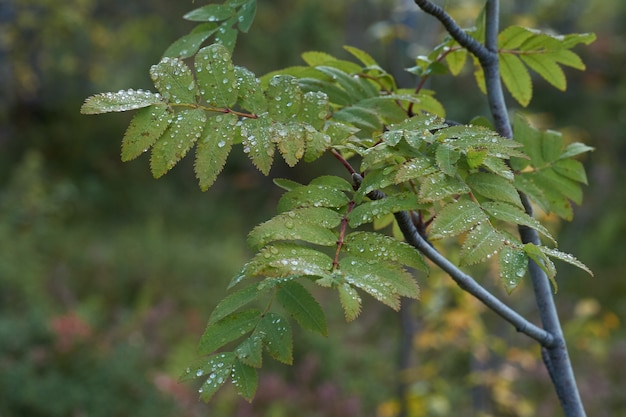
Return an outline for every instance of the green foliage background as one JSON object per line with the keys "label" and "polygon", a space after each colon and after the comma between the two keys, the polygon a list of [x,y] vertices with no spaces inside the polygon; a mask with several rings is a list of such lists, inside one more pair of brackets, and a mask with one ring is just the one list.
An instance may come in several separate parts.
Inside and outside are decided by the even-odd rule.
{"label": "green foliage background", "polygon": [[[267,197],[281,194],[245,160],[234,157],[210,193],[199,193],[188,160],[157,182],[150,177],[147,157],[129,164],[120,162],[119,141],[130,116],[108,115],[88,118],[77,114],[83,98],[95,92],[151,86],[146,69],[158,61],[165,46],[194,26],[178,18],[197,5],[160,0],[125,2],[14,0],[0,5],[0,73],[0,234],[0,414],[11,416],[62,416],[80,412],[90,415],[206,415],[208,407],[218,415],[306,415],[360,414],[390,416],[399,408],[394,392],[399,380],[409,386],[411,415],[454,415],[455,408],[479,406],[485,387],[491,389],[500,415],[555,415],[554,397],[538,364],[538,352],[452,285],[444,276],[419,277],[423,298],[408,308],[417,331],[411,365],[398,373],[397,354],[400,331],[397,314],[372,304],[358,320],[346,326],[342,311],[328,310],[329,339],[297,333],[295,370],[272,364],[262,375],[256,402],[251,405],[238,401],[232,391],[221,392],[210,407],[197,402],[194,386],[177,384],[176,379],[195,353],[196,343],[210,313],[230,279],[249,256],[242,242],[251,227],[271,217],[274,205]],[[528,110],[540,126],[564,130],[569,141],[582,141],[596,148],[587,161],[590,185],[572,224],[552,222],[552,232],[559,235],[562,250],[574,253],[595,272],[595,279],[561,265],[557,298],[582,392],[590,416],[611,416],[626,412],[622,391],[626,374],[618,365],[626,355],[624,261],[626,188],[620,182],[625,170],[626,81],[622,69],[626,63],[623,44],[626,7],[621,1],[503,2],[504,26],[512,23],[553,28],[558,32],[596,32],[599,41],[581,50],[588,71],[567,71],[568,89],[564,94],[539,80]],[[395,7],[393,1],[281,1],[261,2],[252,36],[241,36],[234,60],[260,74],[300,62],[299,53],[317,49],[341,56],[340,45],[349,44],[370,51],[410,87],[415,81],[400,69],[415,65],[410,56],[427,52],[443,35],[434,19]],[[458,78],[433,78],[428,88],[436,90],[451,119],[468,120],[484,102],[469,72]],[[480,2],[450,1],[447,8],[460,19],[477,14]],[[511,295],[510,301],[532,312],[531,293],[526,285]],[[303,183],[319,173],[308,166],[296,170]],[[477,271],[476,276],[489,276],[489,271]],[[285,167],[274,167],[277,177]]]}

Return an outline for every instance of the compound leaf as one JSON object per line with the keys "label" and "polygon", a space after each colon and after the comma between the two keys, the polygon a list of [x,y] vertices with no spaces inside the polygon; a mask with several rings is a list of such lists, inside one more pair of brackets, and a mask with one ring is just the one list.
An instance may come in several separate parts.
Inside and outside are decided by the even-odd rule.
{"label": "compound leaf", "polygon": [[203,133],[204,137],[199,140],[196,151],[196,158],[194,168],[201,188],[204,192],[212,185],[223,168],[225,164],[232,147],[233,137],[232,131],[238,120],[237,116],[233,114],[226,114],[209,118],[207,122]]}
{"label": "compound leaf", "polygon": [[319,304],[306,288],[297,282],[289,281],[279,287],[276,294],[277,300],[285,309],[298,323],[302,328],[316,332],[327,336],[327,324],[325,315]]}
{"label": "compound leaf", "polygon": [[162,135],[172,121],[172,114],[166,105],[153,105],[139,110],[134,116],[130,124],[123,137],[121,156],[122,161],[129,161],[137,157],[148,150]]}
{"label": "compound leaf", "polygon": [[206,116],[204,111],[199,109],[185,109],[173,116],[173,121],[161,137],[156,142],[152,148],[150,166],[152,173],[155,178],[159,178],[172,168],[184,157],[201,135],[206,121]]}

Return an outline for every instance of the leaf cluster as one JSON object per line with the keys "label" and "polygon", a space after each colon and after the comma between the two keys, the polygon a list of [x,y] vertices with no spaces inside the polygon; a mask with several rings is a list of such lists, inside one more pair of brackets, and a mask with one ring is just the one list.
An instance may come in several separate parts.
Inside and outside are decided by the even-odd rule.
{"label": "leaf cluster", "polygon": [[[184,16],[201,24],[171,45],[149,72],[157,92],[130,90],[95,95],[86,100],[81,110],[85,114],[137,110],[122,140],[122,160],[129,161],[150,150],[150,166],[155,179],[166,174],[195,146],[195,172],[202,190],[208,189],[216,180],[233,148],[238,147],[264,175],[268,175],[277,151],[291,168],[302,160],[310,163],[329,151],[351,172],[353,184],[337,176],[322,176],[305,185],[282,179],[274,181],[286,191],[278,203],[278,214],[252,230],[247,241],[256,253],[231,282],[232,293],[216,306],[200,342],[200,354],[209,355],[187,370],[183,378],[204,378],[200,396],[207,401],[230,378],[241,396],[251,401],[258,385],[257,369],[261,367],[264,353],[285,364],[292,361],[292,332],[287,314],[303,328],[326,335],[326,318],[310,288],[313,284],[336,291],[348,322],[361,313],[363,292],[397,311],[402,297],[419,298],[419,289],[411,271],[429,271],[420,251],[398,239],[364,227],[370,223],[376,231],[393,224],[396,213],[408,212],[418,230],[433,241],[450,238],[460,241],[459,262],[461,266],[496,260],[505,289],[513,292],[526,273],[529,260],[537,262],[555,284],[554,258],[589,271],[587,267],[572,256],[542,244],[522,243],[515,233],[517,227],[534,229],[553,245],[557,243],[547,228],[526,213],[520,192],[545,211],[571,220],[573,203],[580,204],[586,177],[582,163],[572,158],[592,149],[580,143],[565,145],[560,133],[535,130],[521,115],[514,119],[514,141],[500,136],[483,123],[459,125],[445,121],[445,109],[421,83],[415,91],[399,88],[393,76],[365,52],[353,47],[345,48],[354,60],[340,59],[316,50],[302,54],[304,65],[282,69],[261,77],[233,63],[231,55],[239,32],[248,32],[256,10],[256,0],[228,0],[222,4],[208,4]],[[515,26],[505,29],[499,37],[502,80],[521,105],[527,105],[533,93],[527,66],[559,89],[566,88],[562,65],[583,69],[582,61],[570,49],[578,44],[592,42],[593,34],[554,36]],[[423,78],[448,71],[456,76],[467,62],[468,52],[450,38],[408,70]],[[475,58],[476,80],[484,88],[484,77]],[[468,32],[478,40],[483,36],[481,28]],[[201,47],[213,35],[215,43]]]}

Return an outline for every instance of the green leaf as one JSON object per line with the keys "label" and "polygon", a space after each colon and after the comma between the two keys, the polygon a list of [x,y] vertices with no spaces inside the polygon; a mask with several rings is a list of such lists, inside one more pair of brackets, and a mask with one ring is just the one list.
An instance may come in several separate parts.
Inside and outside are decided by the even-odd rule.
{"label": "green leaf", "polygon": [[343,308],[346,320],[349,322],[355,319],[360,314],[362,301],[356,289],[346,283],[337,286],[341,304]]}
{"label": "green leaf", "polygon": [[376,61],[366,52],[362,50],[355,47],[345,45],[342,47],[360,61],[363,65],[367,67],[374,66],[378,65]]}
{"label": "green leaf", "polygon": [[264,175],[268,175],[272,165],[275,149],[272,139],[272,132],[271,123],[266,114],[255,119],[247,118],[242,121],[241,128],[241,133],[243,149],[244,153],[248,154],[253,163]]}
{"label": "green leaf", "polygon": [[449,177],[443,173],[436,173],[421,179],[420,189],[418,194],[420,203],[438,201],[448,197],[467,193],[471,191],[467,185],[456,178]]}
{"label": "green leaf", "polygon": [[510,54],[500,54],[500,64],[501,76],[505,86],[511,94],[522,106],[526,107],[529,103],[532,97],[532,84],[530,75],[522,62],[517,56]]}
{"label": "green leaf", "polygon": [[553,262],[551,261],[545,253],[540,250],[540,247],[531,243],[523,244],[523,249],[527,256],[533,260],[546,274],[550,280],[554,287],[556,292],[557,286],[556,282],[554,278],[556,274],[556,269]]}
{"label": "green leaf", "polygon": [[340,106],[348,106],[352,104],[352,101],[349,95],[343,89],[329,81],[321,80],[313,78],[300,78],[298,81],[302,89],[306,91],[310,91],[314,92],[319,91],[325,93],[329,98],[330,102]]}
{"label": "green leaf", "polygon": [[209,357],[206,364],[192,374],[198,376],[207,375],[207,379],[202,385],[199,390],[200,396],[203,401],[208,402],[222,385],[230,378],[235,357],[233,353],[230,352],[226,353],[222,353]]}
{"label": "green leaf", "polygon": [[236,103],[238,94],[238,85],[234,67],[231,61],[231,55],[227,48],[221,44],[213,44],[203,48],[197,53],[195,60],[195,65],[197,81],[202,95],[209,105],[220,108],[226,108],[231,107]]}
{"label": "green leaf", "polygon": [[298,187],[284,194],[279,201],[277,208],[279,212],[283,212],[289,210],[300,207],[318,207],[339,208],[349,204],[349,199],[342,190],[330,186],[314,184],[309,185]]}
{"label": "green leaf", "polygon": [[418,202],[416,195],[410,192],[391,195],[383,199],[361,203],[350,212],[347,217],[351,227],[357,227],[366,223],[370,223],[376,218],[382,217],[387,214],[407,210],[413,210],[422,207]]}
{"label": "green leaf", "polygon": [[544,180],[542,181],[537,173],[523,173],[515,176],[514,185],[522,192],[531,198],[544,212],[549,213],[551,212],[566,220],[571,220],[573,217],[573,210],[571,204],[553,184]]}
{"label": "green leaf", "polygon": [[183,36],[170,45],[163,54],[163,57],[167,57],[188,58],[196,54],[202,43],[208,39],[213,34],[217,31],[217,25],[214,23],[206,23],[199,25],[188,34]]}
{"label": "green leaf", "polygon": [[553,164],[553,168],[556,173],[562,176],[580,183],[587,184],[587,178],[584,166],[581,162],[573,159],[560,159]]}
{"label": "green leaf", "polygon": [[263,316],[258,325],[257,331],[264,334],[264,345],[268,353],[275,359],[286,364],[291,364],[293,360],[292,353],[293,347],[292,332],[288,321],[279,315],[271,312],[268,312]]}
{"label": "green leaf", "polygon": [[569,50],[562,49],[560,50],[554,51],[550,54],[553,59],[557,62],[563,65],[568,66],[580,70],[584,70],[586,67],[581,58],[575,53]]}
{"label": "green leaf", "polygon": [[577,267],[585,271],[593,277],[593,272],[584,264],[577,259],[573,255],[566,253],[562,252],[556,249],[543,246],[539,246],[539,250],[543,253],[553,258],[558,259],[565,262]]}
{"label": "green leaf", "polygon": [[262,364],[263,335],[257,331],[254,331],[250,336],[243,341],[240,345],[235,348],[234,352],[239,360],[247,365],[257,368],[261,368]]}
{"label": "green leaf", "polygon": [[431,225],[430,236],[432,240],[448,237],[456,236],[469,230],[488,219],[484,212],[481,210],[480,206],[473,201],[466,198],[463,198],[448,204],[437,214]]}
{"label": "green leaf", "polygon": [[163,97],[170,102],[178,104],[183,103],[196,103],[196,99],[199,94],[196,83],[189,67],[181,60],[177,58],[164,57],[158,64],[152,66],[150,70],[150,74],[156,88]]}
{"label": "green leaf", "polygon": [[280,286],[276,294],[277,300],[285,309],[298,323],[302,328],[319,333],[323,335],[327,335],[327,324],[325,315],[319,304],[306,288],[295,281],[290,281]]}
{"label": "green leaf", "polygon": [[240,31],[244,33],[248,32],[254,20],[256,14],[257,4],[256,0],[251,0],[243,4],[238,14],[237,20],[237,24]]}
{"label": "green leaf", "polygon": [[365,232],[358,231],[349,234],[345,237],[344,246],[347,253],[352,256],[363,258],[366,260],[393,262],[397,263],[426,272],[428,272],[428,267],[419,251],[406,243],[397,240],[391,237],[379,233]]}
{"label": "green leaf", "polygon": [[300,240],[324,246],[334,246],[338,237],[329,229],[338,226],[341,220],[341,215],[332,210],[320,207],[309,207],[296,209],[280,214],[256,227],[251,231],[248,237],[248,242],[251,247],[259,248],[270,242],[280,240]]}
{"label": "green leaf", "polygon": [[417,156],[411,159],[410,159],[402,164],[397,172],[394,180],[396,184],[418,178],[421,178],[435,173],[438,171],[431,159],[425,156]]}
{"label": "green leaf", "polygon": [[520,55],[520,57],[524,63],[536,72],[548,82],[561,91],[565,91],[567,84],[565,75],[562,69],[550,55],[540,54],[528,54],[526,55]]}
{"label": "green leaf", "polygon": [[154,93],[148,91],[128,89],[115,92],[102,93],[87,98],[81,108],[81,114],[99,114],[111,112],[120,112],[142,108],[154,105],[163,105],[163,99],[160,94]]}
{"label": "green leaf", "polygon": [[570,158],[574,156],[594,150],[594,148],[578,142],[573,143],[569,144],[560,156],[560,159]]}
{"label": "green leaf", "polygon": [[148,150],[163,134],[172,121],[172,115],[167,106],[161,105],[154,105],[149,107],[139,110],[132,119],[129,126],[124,135],[122,146],[121,158],[124,162],[132,160]]}
{"label": "green leaf", "polygon": [[283,178],[277,178],[273,179],[274,184],[278,186],[280,188],[286,191],[290,191],[303,186],[303,185],[299,183],[289,179]]}
{"label": "green leaf", "polygon": [[519,207],[523,207],[518,192],[512,183],[506,179],[494,174],[482,172],[478,172],[469,175],[465,180],[467,184],[472,190],[474,192],[492,200],[501,201],[513,204]]}
{"label": "green leaf", "polygon": [[561,133],[559,132],[549,130],[542,133],[542,153],[543,159],[546,163],[550,164],[559,159],[561,154],[563,150],[563,138]]}
{"label": "green leaf", "polygon": [[301,54],[302,59],[310,66],[314,66],[321,65],[325,64],[329,62],[336,61],[337,59],[331,55],[327,53],[318,51],[307,51]]}
{"label": "green leaf", "polygon": [[215,37],[215,42],[222,45],[231,53],[233,52],[239,32],[234,28],[238,21],[237,17],[233,17],[221,23]]}
{"label": "green leaf", "polygon": [[342,89],[346,91],[350,97],[353,104],[359,101],[370,97],[374,97],[378,95],[378,90],[368,81],[357,76],[356,77],[343,71],[340,69],[330,66],[325,66],[321,65],[315,67],[316,69],[329,77],[340,85]]}
{"label": "green leaf", "polygon": [[[340,177],[331,175],[321,175],[323,176],[317,177],[310,182],[310,185],[314,185],[325,186],[338,190],[348,192],[353,192],[352,184]],[[339,205],[334,207],[340,207]]]}
{"label": "green leaf", "polygon": [[297,80],[295,77],[286,75],[275,75],[270,81],[266,93],[268,104],[268,110],[271,118],[276,121],[285,123],[295,119],[301,109],[303,95]]}
{"label": "green leaf", "polygon": [[204,129],[204,137],[199,140],[196,152],[196,158],[194,168],[201,188],[204,192],[212,185],[223,168],[225,164],[232,147],[233,136],[232,132],[238,120],[237,116],[233,114],[226,114],[209,118]]}
{"label": "green leaf", "polygon": [[234,279],[230,286],[235,285],[242,280],[254,276],[264,276],[274,278],[280,278],[300,276],[323,277],[327,276],[331,271],[334,260],[327,255],[314,249],[301,246],[291,243],[276,243],[267,246],[260,250],[258,254],[249,262],[245,266],[238,276]]}
{"label": "green leaf", "polygon": [[277,147],[283,158],[289,167],[294,167],[305,154],[306,138],[306,130],[302,125],[294,124],[283,124],[277,123],[272,126],[271,132],[272,134],[272,141],[276,143]]}
{"label": "green leaf", "polygon": [[233,14],[233,10],[225,4],[210,4],[193,10],[184,15],[183,18],[190,21],[211,22],[221,21],[229,18]]}
{"label": "green leaf", "polygon": [[302,98],[302,106],[298,118],[300,121],[308,124],[317,130],[322,129],[328,116],[330,115],[329,99],[326,93],[320,92],[306,92]]}
{"label": "green leaf", "polygon": [[517,112],[514,118],[513,128],[514,132],[514,139],[518,142],[524,144],[524,152],[530,159],[530,161],[517,158],[512,158],[511,161],[512,168],[516,170],[521,170],[528,166],[530,162],[533,166],[538,167],[544,166],[545,162],[543,158],[543,152],[542,133],[537,129],[531,126],[527,119]]}
{"label": "green leaf", "polygon": [[403,269],[384,262],[380,262],[373,264],[366,262],[359,258],[347,257],[339,261],[340,271],[344,278],[345,282],[363,290],[381,302],[387,305],[397,311],[400,306],[400,296],[415,298],[419,297],[419,289],[416,283],[410,274]]}
{"label": "green leaf", "polygon": [[556,244],[556,241],[547,229],[538,221],[519,208],[510,204],[502,202],[487,202],[482,204],[482,208],[491,216],[499,220],[515,224],[529,227],[536,230]]}
{"label": "green leaf", "polygon": [[245,399],[250,402],[252,401],[256,392],[258,385],[258,375],[256,369],[238,360],[235,360],[232,369],[231,377],[233,385],[237,388],[237,393]]}
{"label": "green leaf", "polygon": [[520,282],[525,275],[528,267],[528,258],[523,250],[517,247],[506,245],[501,249],[499,256],[499,262],[500,276],[509,295],[513,290],[517,288]]}
{"label": "green leaf", "polygon": [[237,99],[240,106],[244,109],[258,115],[264,113],[267,109],[267,103],[265,97],[261,88],[259,79],[250,71],[244,67],[236,66],[234,68],[237,84],[238,95]]}
{"label": "green leaf", "polygon": [[394,175],[381,169],[367,172],[360,185],[353,199],[359,204],[364,196],[372,191],[382,189],[394,183],[393,182]]}
{"label": "green leaf", "polygon": [[487,259],[492,257],[504,245],[504,236],[492,227],[488,221],[477,225],[468,233],[461,250],[460,255],[460,266],[472,265],[476,263],[482,262]]}
{"label": "green leaf", "polygon": [[373,110],[355,105],[356,106],[345,107],[337,111],[333,115],[333,119],[339,121],[352,124],[354,126],[366,132],[376,132],[381,131],[383,125],[377,113]]}
{"label": "green leaf", "polygon": [[449,68],[451,74],[455,76],[459,74],[463,68],[467,60],[467,50],[463,48],[452,51],[447,54],[445,58]]}
{"label": "green leaf", "polygon": [[498,35],[498,45],[500,49],[509,49],[509,50],[518,48],[527,40],[534,35],[534,32],[526,28],[519,26],[509,26]]}
{"label": "green leaf", "polygon": [[305,124],[305,133],[306,147],[304,157],[304,162],[312,162],[322,156],[331,145],[331,137],[325,133],[316,131],[313,127]]}
{"label": "green leaf", "polygon": [[441,170],[443,172],[449,176],[454,176],[457,171],[456,165],[461,155],[460,152],[444,144],[440,144],[436,150],[436,158],[437,164]]}
{"label": "green leaf", "polygon": [[185,109],[176,114],[173,118],[173,122],[156,142],[152,148],[150,163],[151,170],[154,177],[159,178],[172,168],[184,157],[201,135],[206,121],[206,116],[204,111],[199,109]]}
{"label": "green leaf", "polygon": [[209,354],[229,343],[241,337],[246,333],[254,329],[257,325],[261,316],[261,312],[255,309],[252,309],[241,312],[233,313],[216,322],[208,324],[200,341],[200,344],[198,349],[200,354]]}
{"label": "green leaf", "polygon": [[255,284],[244,288],[232,293],[221,301],[220,301],[211,314],[209,318],[208,324],[213,324],[227,316],[233,313],[240,308],[256,299],[260,293]]}
{"label": "green leaf", "polygon": [[505,161],[499,158],[487,156],[482,162],[482,165],[488,169],[489,171],[510,181],[514,181],[514,175],[511,169],[505,162]]}

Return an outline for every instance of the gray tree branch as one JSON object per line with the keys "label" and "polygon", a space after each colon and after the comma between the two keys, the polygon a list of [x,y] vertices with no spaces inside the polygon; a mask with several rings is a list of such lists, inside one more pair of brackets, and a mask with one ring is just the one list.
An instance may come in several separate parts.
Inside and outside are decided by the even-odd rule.
{"label": "gray tree branch", "polygon": [[[544,329],[553,339],[549,345],[543,345],[542,354],[547,369],[566,417],[585,417],[586,415],[577,386],[548,278],[540,266],[531,260],[529,264],[529,272],[533,285],[536,301]],[[496,131],[503,137],[512,138],[513,134],[504,97],[500,76],[497,42],[499,27],[499,0],[487,0],[485,12],[485,46],[481,45],[465,33],[443,9],[428,0],[414,0],[421,9],[437,18],[459,44],[463,46],[478,59],[483,69],[489,105]],[[535,230],[525,227],[520,227],[520,237],[524,243],[540,244],[539,235]],[[533,215],[532,207],[527,196],[521,194],[527,214]]]}

